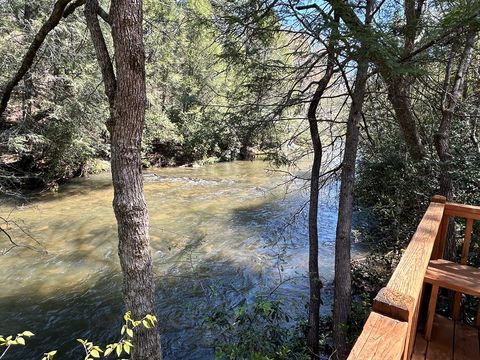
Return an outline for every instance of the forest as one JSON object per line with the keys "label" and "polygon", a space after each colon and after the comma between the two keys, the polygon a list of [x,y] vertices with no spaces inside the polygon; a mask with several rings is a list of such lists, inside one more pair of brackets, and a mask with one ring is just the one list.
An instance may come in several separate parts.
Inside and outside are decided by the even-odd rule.
{"label": "forest", "polygon": [[[480,0],[0,0],[0,267],[3,277],[0,295],[0,359],[241,359],[264,360],[299,359],[367,359],[357,352],[373,313],[406,323],[400,358],[379,354],[371,359],[410,359],[418,321],[425,312],[426,345],[435,335],[435,305],[442,315],[480,328],[480,283],[477,272],[480,263]],[[392,303],[407,295],[395,293],[383,309],[378,303],[397,278],[420,236],[432,240],[423,265],[409,265],[406,274],[420,274],[417,292],[403,310],[391,310]],[[429,280],[431,265],[439,259],[462,263],[475,276],[466,289]],[[475,360],[480,352],[477,335],[476,349],[465,358]],[[439,219],[434,210],[443,203]]]}

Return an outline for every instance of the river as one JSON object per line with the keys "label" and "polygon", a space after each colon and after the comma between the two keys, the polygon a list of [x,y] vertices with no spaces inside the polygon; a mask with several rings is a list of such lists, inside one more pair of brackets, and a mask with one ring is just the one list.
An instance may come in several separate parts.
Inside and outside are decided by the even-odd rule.
{"label": "river", "polygon": [[[291,311],[302,316],[309,287],[305,277],[308,257],[308,239],[305,204],[308,197],[300,181],[282,185],[289,178],[284,173],[267,171],[268,163],[256,161],[217,164],[196,168],[173,168],[149,170],[145,172],[145,192],[149,210],[151,241],[157,290],[158,317],[160,322],[165,359],[212,359],[211,336],[202,324],[212,307],[225,303],[233,304],[241,298],[252,300],[257,293],[270,290],[281,284],[275,293],[285,296],[292,305]],[[59,192],[38,196],[22,206],[3,205],[0,209],[2,216],[21,221],[19,225],[41,243],[47,254],[27,249],[15,249],[0,257],[1,288],[0,293],[0,334],[12,334],[28,329],[36,334],[25,347],[11,350],[5,359],[40,359],[44,351],[58,349],[58,359],[74,359],[80,351],[76,338],[89,338],[100,345],[117,339],[122,314],[121,275],[117,253],[116,225],[111,205],[113,193],[109,173],[76,179],[60,187]],[[320,255],[320,272],[325,282],[331,282],[333,274],[336,215],[335,189],[323,192],[319,211]],[[41,248],[14,226],[10,231],[16,241]],[[327,304],[332,300],[328,286],[324,294]],[[8,245],[5,239],[1,238],[0,249]],[[324,306],[322,311],[327,314],[329,306]],[[305,176],[301,170],[295,174]]]}

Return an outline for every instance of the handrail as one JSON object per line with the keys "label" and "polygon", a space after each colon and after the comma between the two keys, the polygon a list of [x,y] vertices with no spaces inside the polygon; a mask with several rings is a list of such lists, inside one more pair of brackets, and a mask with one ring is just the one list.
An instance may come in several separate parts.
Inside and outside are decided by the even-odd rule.
{"label": "handrail", "polygon": [[[467,263],[470,244],[471,240],[472,230],[474,220],[480,220],[480,206],[477,206],[448,202],[445,204],[444,221],[443,220],[444,226],[442,229],[442,238],[438,245],[438,248],[436,254],[436,258],[442,258],[444,253],[447,238],[446,234],[449,221],[450,218],[460,217],[466,219],[466,225],[464,238],[464,242],[462,249],[461,263],[465,265]],[[462,294],[456,291],[454,299],[453,312],[452,317],[457,321],[460,317],[460,307]],[[480,328],[480,304],[477,309],[476,326]]]}
{"label": "handrail", "polygon": [[[389,353],[389,357],[372,357],[372,349],[364,346],[360,349],[357,341],[349,359],[401,359],[409,359],[412,352],[417,328],[418,315],[425,273],[435,245],[444,213],[446,200],[443,196],[436,195],[432,200],[419,225],[386,287],[379,292],[374,300],[372,314],[380,314],[400,323],[404,323],[406,327],[404,346],[395,353]],[[365,338],[368,334],[364,334],[368,321],[359,339]]]}
{"label": "handrail", "polygon": [[447,202],[445,205],[445,215],[451,217],[458,217],[469,218],[475,220],[480,220],[480,206],[476,206]]}
{"label": "handrail", "polygon": [[350,353],[348,360],[360,360],[371,359],[382,360],[386,359],[393,360],[401,360],[403,355],[408,328],[408,322],[403,322],[371,311],[371,313],[365,324],[364,329],[356,342],[354,347]]}

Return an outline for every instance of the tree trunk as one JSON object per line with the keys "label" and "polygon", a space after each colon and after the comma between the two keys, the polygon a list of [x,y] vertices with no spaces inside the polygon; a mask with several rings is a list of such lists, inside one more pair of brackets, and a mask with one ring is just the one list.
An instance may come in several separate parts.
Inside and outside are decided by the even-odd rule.
{"label": "tree trunk", "polygon": [[350,241],[354,183],[357,152],[359,137],[359,124],[362,118],[362,114],[368,69],[368,64],[367,60],[361,60],[358,65],[354,91],[352,95],[352,101],[348,119],[344,153],[342,167],[337,226],[336,230],[335,253],[334,307],[333,312],[333,333],[337,358],[342,360],[347,358],[349,352],[347,340],[348,323],[351,312],[351,241]]}
{"label": "tree trunk", "polygon": [[[353,9],[353,7],[344,0],[328,0],[335,12],[339,15],[350,30],[355,33],[361,35],[360,40],[363,47],[369,53],[370,61],[376,65],[381,75],[387,86],[389,100],[391,103],[406,143],[408,151],[411,156],[414,160],[420,160],[424,157],[425,153],[418,131],[409,96],[410,81],[406,75],[396,75],[397,70],[391,63],[392,59],[385,55],[382,51],[378,51],[377,44],[367,40],[372,33],[367,24],[363,24]],[[412,0],[408,0],[405,6],[408,13],[408,24],[404,46],[403,53],[407,52],[413,45],[413,41],[417,33],[418,27],[423,1],[419,0],[417,4],[412,4]],[[412,18],[412,5],[415,10]]]}
{"label": "tree trunk", "polygon": [[[31,99],[33,95],[33,83],[32,74],[29,69],[24,76],[23,82],[22,103],[22,125],[24,128],[29,127],[31,118],[32,110],[32,101]],[[30,29],[30,23],[35,10],[30,0],[26,0],[24,4],[24,26],[26,29]]]}
{"label": "tree trunk", "polygon": [[320,171],[322,159],[322,145],[318,127],[316,113],[321,99],[333,74],[334,64],[334,60],[333,45],[330,46],[325,74],[318,83],[316,90],[310,102],[307,115],[314,154],[311,171],[308,226],[309,234],[309,283],[310,287],[307,344],[312,360],[320,358],[320,352],[319,345],[321,290],[323,286],[319,275],[318,254],[318,207],[319,189]]}
{"label": "tree trunk", "polygon": [[[119,247],[119,254],[123,275],[123,290],[126,309],[132,311],[133,318],[139,319],[148,314],[155,314],[155,290],[152,268],[152,262],[148,229],[148,214],[143,189],[143,179],[141,171],[141,141],[145,115],[146,94],[145,85],[145,59],[142,23],[142,0],[113,0],[111,5],[112,34],[115,53],[115,60],[117,79],[113,115],[113,128],[111,150],[111,163],[114,192],[113,206],[118,225]],[[134,337],[134,346],[132,350],[132,360],[158,360],[162,358],[158,328],[146,329],[140,326]]]}
{"label": "tree trunk", "polygon": [[[461,97],[463,92],[464,83],[466,74],[472,58],[473,49],[477,35],[476,31],[470,31],[467,35],[465,46],[461,56],[453,84],[449,88],[448,83],[450,82],[446,78],[446,85],[444,89],[445,95],[442,107],[442,117],[439,128],[435,136],[435,146],[440,162],[440,173],[439,178],[440,194],[450,199],[452,190],[451,177],[451,169],[450,165],[451,157],[449,149],[449,141],[451,124],[457,104]],[[447,77],[450,72],[449,68],[450,62],[447,66]]]}
{"label": "tree trunk", "polygon": [[424,150],[418,130],[412,108],[409,91],[410,85],[408,84],[409,80],[403,76],[393,76],[390,71],[384,69],[380,72],[386,84],[388,93],[388,98],[393,108],[400,128],[410,156],[415,160],[421,160],[425,155]]}
{"label": "tree trunk", "polygon": [[[334,293],[333,316],[333,335],[337,359],[343,360],[347,358],[349,353],[348,334],[348,325],[351,314],[351,235],[353,204],[353,196],[357,153],[359,138],[359,126],[361,119],[368,75],[369,63],[365,53],[365,49],[363,45],[360,51],[354,89],[351,95],[351,105],[347,123],[347,128],[342,166],[337,225],[336,232],[335,251]],[[375,0],[367,0],[366,7],[365,25],[370,27]]]}
{"label": "tree trunk", "polygon": [[[438,131],[435,135],[434,139],[436,151],[440,161],[439,186],[439,193],[451,201],[452,194],[451,163],[451,157],[449,143],[451,124],[458,101],[461,99],[466,75],[471,62],[474,47],[477,36],[477,31],[471,30],[467,35],[465,44],[456,73],[453,84],[450,87],[450,81],[451,67],[453,59],[453,52],[447,65],[445,82],[444,83],[444,97],[442,105],[442,116]],[[451,218],[448,226],[446,246],[444,257],[453,260],[456,246],[454,232],[454,222]]]}

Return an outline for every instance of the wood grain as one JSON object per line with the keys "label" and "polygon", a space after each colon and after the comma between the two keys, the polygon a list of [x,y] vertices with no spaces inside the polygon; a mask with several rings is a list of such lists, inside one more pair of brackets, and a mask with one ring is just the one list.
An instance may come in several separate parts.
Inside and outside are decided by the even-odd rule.
{"label": "wood grain", "polygon": [[480,220],[480,206],[476,206],[447,202],[445,205],[445,215],[450,216],[458,217],[469,218],[476,220]]}
{"label": "wood grain", "polygon": [[406,360],[412,354],[415,337],[418,318],[418,314],[425,273],[432,253],[442,220],[445,206],[443,203],[431,202],[417,229],[387,285],[387,288],[406,297],[411,297],[413,300],[410,306],[409,313],[409,328],[406,343],[406,349],[408,349],[404,357]]}
{"label": "wood grain", "polygon": [[469,266],[456,263],[441,259],[430,261],[425,277],[425,282],[445,288],[466,294],[479,297],[480,295],[480,269]]}
{"label": "wood grain", "polygon": [[375,312],[372,312],[367,320],[362,332],[350,354],[348,360],[398,360],[402,359],[404,352],[404,348],[408,327],[407,323],[393,319]]}

